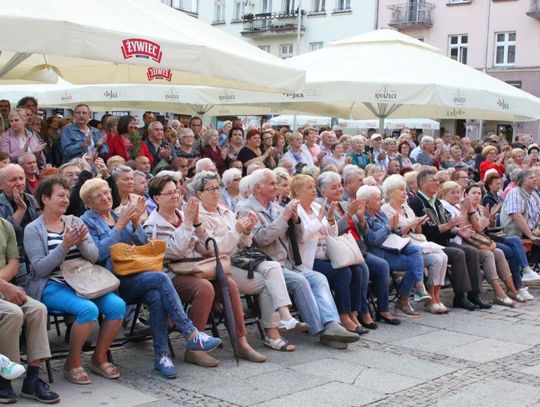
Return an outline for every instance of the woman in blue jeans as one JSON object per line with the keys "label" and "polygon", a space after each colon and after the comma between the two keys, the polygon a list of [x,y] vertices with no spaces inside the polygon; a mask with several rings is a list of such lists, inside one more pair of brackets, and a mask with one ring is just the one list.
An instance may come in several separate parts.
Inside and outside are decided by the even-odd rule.
{"label": "woman in blue jeans", "polygon": [[[334,219],[337,226],[337,235],[350,231],[357,242],[366,262],[363,266],[367,266],[368,272],[367,277],[375,291],[377,299],[376,319],[392,325],[397,325],[401,322],[389,312],[389,281],[390,275],[388,263],[384,260],[367,252],[363,239],[365,220],[363,216],[365,202],[352,197],[350,202],[341,201],[344,189],[339,174],[332,172],[324,172],[317,178],[317,185],[323,199],[323,203],[328,213],[326,219]],[[367,290],[361,290],[360,307],[357,318],[362,326],[369,329],[376,329],[377,325],[373,320],[369,311]],[[363,221],[359,222],[358,214],[362,216]],[[330,206],[334,207],[330,213]]]}
{"label": "woman in blue jeans", "polygon": [[[172,320],[178,330],[186,339],[188,349],[192,351],[209,351],[218,346],[221,342],[218,338],[213,338],[198,330],[189,319],[185,313],[180,299],[169,277],[160,270],[144,272],[120,278],[119,294],[130,304],[142,302],[150,306],[150,327],[152,332],[155,358],[154,367],[163,377],[172,378],[176,377],[176,370],[169,356],[167,347],[168,327],[168,318]],[[141,245],[147,243],[147,237],[141,225],[141,217],[147,209],[142,196],[138,203],[128,206],[121,211],[120,215],[116,215],[112,210],[112,198],[108,184],[102,179],[92,179],[85,182],[81,188],[80,193],[81,198],[89,210],[81,218],[86,225],[99,250],[98,262],[112,270],[112,264],[110,254],[110,246],[121,242],[129,244]]]}
{"label": "woman in blue jeans", "polygon": [[397,214],[389,220],[381,209],[381,192],[378,187],[363,185],[357,192],[357,197],[365,201],[365,210],[366,226],[365,239],[368,246],[375,255],[385,259],[392,270],[406,271],[401,283],[399,290],[399,297],[395,304],[396,312],[409,317],[418,317],[419,313],[414,310],[409,302],[409,294],[416,283],[423,280],[423,275],[424,265],[421,248],[409,243],[400,251],[383,247],[383,243],[391,233],[401,234],[400,229],[398,226],[399,218]]}
{"label": "woman in blue jeans", "polygon": [[298,215],[303,226],[302,240],[298,243],[303,264],[296,266],[301,270],[314,270],[319,272],[327,278],[339,315],[341,324],[349,331],[361,335],[369,332],[361,324],[357,317],[362,308],[362,301],[367,307],[367,296],[369,273],[366,264],[357,264],[335,270],[327,257],[325,240],[328,235],[337,237],[338,231],[333,214],[336,203],[332,203],[327,214],[325,208],[316,202],[317,192],[314,179],[306,175],[296,175],[291,182],[291,188],[292,196],[299,201],[298,210]]}
{"label": "woman in blue jeans", "polygon": [[63,215],[69,206],[69,187],[64,179],[56,177],[50,177],[41,181],[36,193],[36,199],[43,212],[36,220],[27,225],[24,236],[24,245],[30,265],[30,270],[26,282],[26,292],[33,298],[44,303],[48,309],[73,315],[75,319],[71,329],[69,345],[69,353],[63,372],[66,379],[75,384],[83,385],[91,383],[91,379],[82,365],[81,354],[83,345],[97,324],[99,314],[104,316],[104,320],[100,327],[97,344],[90,361],[90,371],[109,379],[117,379],[120,375],[119,369],[107,360],[107,351],[121,327],[125,312],[125,302],[113,292],[91,300],[79,296],[65,281],[61,269],[64,260],[83,258],[94,264],[98,258],[98,250],[88,232],[86,227],[76,216],[69,219]]}

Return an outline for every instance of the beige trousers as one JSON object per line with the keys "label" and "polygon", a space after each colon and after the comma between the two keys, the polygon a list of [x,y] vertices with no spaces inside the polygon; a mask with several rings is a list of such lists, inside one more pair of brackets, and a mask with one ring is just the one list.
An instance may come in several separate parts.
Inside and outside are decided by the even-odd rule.
{"label": "beige trousers", "polygon": [[241,293],[248,294],[259,294],[259,298],[261,313],[261,320],[263,328],[269,328],[278,327],[280,318],[279,313],[275,311],[282,307],[291,305],[291,301],[287,289],[285,282],[281,265],[277,262],[273,261],[263,261],[255,270],[253,279],[247,279],[248,271],[232,266],[232,278],[236,283]]}
{"label": "beige trousers", "polygon": [[27,301],[20,306],[0,298],[0,352],[15,362],[20,362],[20,355],[19,338],[23,328],[25,333],[26,342],[27,360],[30,362],[51,357],[49,342],[47,331],[47,310],[44,304],[27,296]]}
{"label": "beige trousers", "polygon": [[[499,278],[503,281],[512,275],[507,261],[502,250],[496,248],[492,251],[488,250],[478,250],[480,265],[486,279],[489,282]],[[463,241],[463,245],[473,246]]]}

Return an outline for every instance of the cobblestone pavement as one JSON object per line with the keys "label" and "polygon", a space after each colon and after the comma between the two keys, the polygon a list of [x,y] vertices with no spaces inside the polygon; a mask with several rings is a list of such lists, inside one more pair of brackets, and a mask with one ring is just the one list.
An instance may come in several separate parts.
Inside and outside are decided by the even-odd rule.
{"label": "cobblestone pavement", "polygon": [[[177,353],[174,361],[180,373],[176,380],[162,379],[152,369],[152,348],[150,342],[134,343],[113,350],[114,361],[120,366],[123,376],[117,381],[108,381],[92,375],[94,383],[89,386],[74,386],[61,377],[63,360],[52,361],[56,382],[51,386],[62,395],[64,406],[137,406],[141,407],[174,406],[256,406],[261,407],[280,406],[471,406],[540,406],[540,289],[530,289],[538,299],[512,309],[496,306],[490,310],[470,312],[455,309],[447,315],[433,315],[422,312],[421,318],[405,321],[398,328],[383,324],[344,351],[326,348],[317,343],[316,339],[305,335],[292,335],[287,338],[298,345],[295,353],[282,353],[264,349],[255,329],[250,329],[249,339],[254,346],[268,356],[268,363],[254,364],[242,360],[237,367],[223,330],[225,347],[213,353],[222,361],[218,368],[204,369],[183,363],[183,339],[173,334],[173,346]],[[26,400],[20,400],[19,405],[38,405]]]}

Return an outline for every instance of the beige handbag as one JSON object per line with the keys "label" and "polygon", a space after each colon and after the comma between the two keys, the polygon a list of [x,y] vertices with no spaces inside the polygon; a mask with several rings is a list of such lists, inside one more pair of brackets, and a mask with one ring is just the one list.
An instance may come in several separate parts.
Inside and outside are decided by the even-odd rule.
{"label": "beige handbag", "polygon": [[66,260],[62,263],[61,268],[62,275],[67,284],[80,296],[89,299],[93,299],[101,297],[106,294],[115,291],[120,284],[120,280],[108,270],[98,265],[93,264],[84,258],[80,257],[74,259]]}
{"label": "beige handbag", "polygon": [[[199,278],[203,278],[209,280],[214,280],[216,277],[216,258],[214,257],[209,258],[196,257],[192,258],[182,259],[168,264],[167,268],[171,271],[177,274],[192,275]],[[219,258],[223,267],[224,273],[227,277],[232,276],[232,270],[230,257],[227,255],[220,255]]]}
{"label": "beige handbag", "polygon": [[348,233],[338,236],[333,236],[327,235],[326,239],[327,255],[330,260],[331,264],[334,269],[340,269],[354,265],[363,264],[365,261],[363,256],[352,234]]}

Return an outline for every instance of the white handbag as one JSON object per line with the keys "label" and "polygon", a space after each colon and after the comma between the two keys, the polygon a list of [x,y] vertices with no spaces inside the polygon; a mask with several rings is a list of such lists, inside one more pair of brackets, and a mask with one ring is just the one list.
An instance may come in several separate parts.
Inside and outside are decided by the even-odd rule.
{"label": "white handbag", "polygon": [[354,265],[363,264],[365,261],[363,256],[354,238],[350,232],[339,236],[332,236],[328,235],[326,238],[327,255],[330,260],[331,264],[334,269],[340,269]]}

